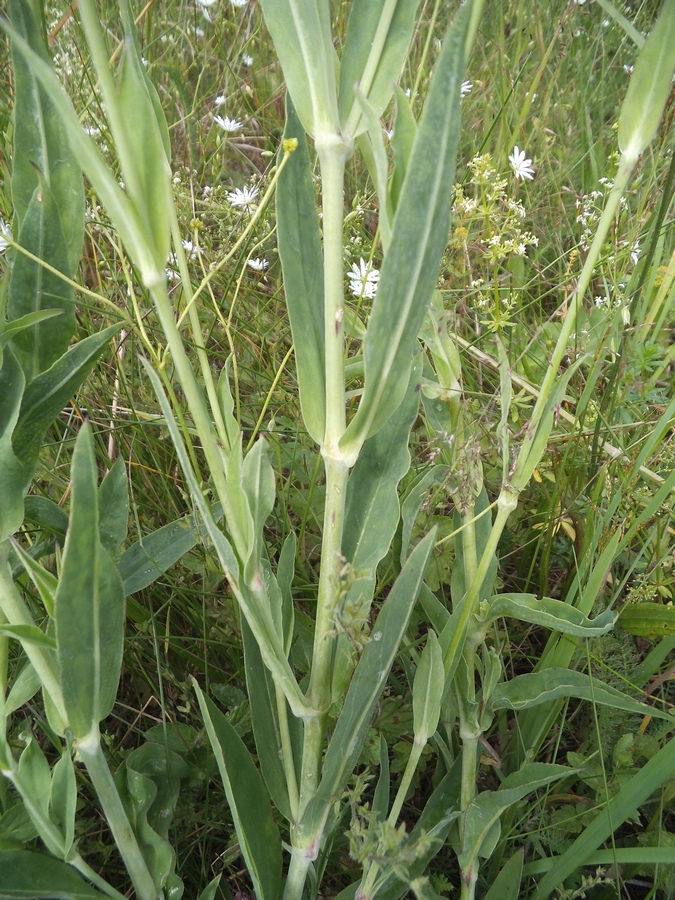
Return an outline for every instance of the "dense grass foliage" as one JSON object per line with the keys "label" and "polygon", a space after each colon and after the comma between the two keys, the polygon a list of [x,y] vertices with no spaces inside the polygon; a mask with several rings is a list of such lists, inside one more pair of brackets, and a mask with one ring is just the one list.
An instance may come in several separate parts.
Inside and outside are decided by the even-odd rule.
{"label": "dense grass foliage", "polygon": [[[476,895],[493,900],[515,883],[522,896],[675,898],[674,657],[674,460],[674,95],[614,214],[561,364],[551,431],[500,537],[491,577],[500,612],[485,622],[463,696],[453,685],[411,771],[406,768],[420,727],[412,697],[415,676],[466,590],[461,528],[478,513],[478,549],[522,442],[618,171],[617,122],[638,54],[634,38],[649,34],[660,4],[644,1],[486,2],[461,93],[462,127],[448,240],[418,362],[421,403],[408,424],[411,464],[397,480],[401,511],[392,544],[377,565],[372,610],[355,601],[364,572],[355,567],[348,529],[337,577],[342,605],[333,625],[353,665],[372,641],[371,627],[415,546],[436,528],[426,578],[352,775],[340,796],[342,815],[316,864],[322,897],[337,897],[367,873],[390,865],[411,897],[460,897],[462,824],[448,822],[442,846],[422,873],[405,838],[463,751],[456,719],[480,709],[481,729],[475,748],[475,792],[497,799],[505,777],[511,791],[482,847]],[[17,561],[21,549],[61,575],[64,531],[46,521],[40,497],[69,512],[97,482],[71,476],[76,437],[91,422],[76,452],[83,461],[90,451],[100,481],[121,459],[129,487],[128,532],[106,547],[115,561],[145,536],[179,521],[166,544],[184,548],[128,596],[121,679],[113,711],[99,726],[111,770],[144,771],[143,747],[174,752],[164,771],[167,808],[176,803],[167,836],[186,898],[196,897],[222,872],[210,898],[249,897],[254,890],[205,726],[205,703],[212,703],[224,745],[233,729],[258,762],[247,683],[253,640],[202,519],[142,357],[160,374],[194,469],[207,495],[213,475],[151,294],[101,199],[86,181],[84,250],[76,275],[74,341],[118,326],[79,390],[58,415],[43,443],[16,547],[4,558],[37,625],[47,623],[43,595]],[[168,0],[134,6],[143,64],[166,116],[171,150],[172,188],[182,240],[165,261],[168,289],[195,372],[205,357],[216,379],[226,372],[245,454],[264,436],[277,484],[273,510],[264,519],[264,552],[275,571],[287,571],[295,621],[290,659],[302,692],[309,688],[327,489],[322,454],[303,423],[278,245],[275,200],[286,120],[284,77],[257,0]],[[354,418],[363,389],[362,341],[387,251],[378,191],[360,151],[346,162],[343,268],[347,422]],[[46,32],[55,71],[115,177],[123,178],[87,42],[69,2],[47,3]],[[390,175],[398,136],[420,115],[456,4],[425,2],[417,7],[415,31],[398,83],[410,106],[388,104],[382,118]],[[0,52],[0,274],[0,306],[18,258],[12,190],[15,78],[8,41]],[[79,795],[75,837],[79,854],[119,892],[131,886],[91,785],[96,776],[76,765]],[[6,744],[18,759],[28,740],[54,765],[64,744],[36,687],[6,719]],[[0,781],[0,851],[45,848],[10,779]],[[531,706],[523,680],[520,709],[503,685],[540,667],[584,678],[564,692],[553,684],[546,705]],[[22,645],[7,631],[0,666],[9,692],[26,660]],[[114,67],[123,35],[116,2],[97,4]],[[531,790],[515,790],[520,768],[532,762],[569,767],[564,779],[531,779]],[[565,635],[551,630],[542,597],[580,611]],[[334,34],[341,55],[350,3],[332,2]],[[319,164],[309,141],[312,181],[322,223]],[[293,840],[286,816],[273,813],[284,844]],[[188,274],[196,294],[188,312],[180,289]],[[525,594],[538,598],[528,613],[512,612]],[[542,882],[553,860],[564,860],[553,883]],[[205,346],[192,341],[189,314],[201,328]],[[340,708],[327,712],[326,733],[336,730]],[[600,618],[609,608],[620,615],[611,631]],[[397,816],[385,817],[404,779]],[[192,678],[208,698],[200,707]],[[399,897],[390,883],[378,896]],[[401,197],[395,172],[389,190]],[[475,797],[462,797],[463,814]]]}

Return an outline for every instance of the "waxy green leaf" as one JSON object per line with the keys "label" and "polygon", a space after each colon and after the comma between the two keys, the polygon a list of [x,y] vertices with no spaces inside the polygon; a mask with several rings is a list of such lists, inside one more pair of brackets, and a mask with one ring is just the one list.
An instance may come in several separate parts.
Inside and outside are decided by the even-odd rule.
{"label": "waxy green leaf", "polygon": [[326,389],[325,383],[324,274],[320,232],[307,145],[303,130],[291,100],[287,98],[284,140],[296,139],[298,145],[281,174],[276,192],[277,231],[279,253],[282,265],[285,296],[293,338],[299,392],[303,419],[309,433],[319,445],[324,441]]}
{"label": "waxy green leaf", "polygon": [[337,59],[332,41],[329,3],[319,0],[261,0],[261,6],[267,28],[272,38],[285,77],[287,88],[305,131],[316,140],[329,133],[337,137],[339,133],[339,120],[337,106],[337,91],[335,75]]}
{"label": "waxy green leaf", "polygon": [[506,683],[498,685],[491,694],[489,702],[490,709],[523,709],[544,704],[563,698],[577,698],[623,710],[639,715],[649,715],[675,723],[672,715],[633,699],[615,688],[576,670],[550,668],[541,671],[516,676]]}
{"label": "waxy green leaf", "polygon": [[282,864],[280,835],[273,818],[271,805],[262,779],[241,739],[225,717],[194,682],[194,686],[205,725],[227,796],[242,854],[259,900],[278,900],[281,895],[281,876]]}
{"label": "waxy green leaf", "polygon": [[69,725],[76,739],[83,739],[98,729],[98,723],[110,713],[116,696],[122,665],[124,615],[124,597],[121,579],[108,554],[100,544],[96,467],[91,427],[85,423],[78,436],[71,469],[72,504],[57,593],[55,614],[57,649],[64,703]]}
{"label": "waxy green leaf", "polygon": [[363,395],[357,412],[348,427],[340,445],[345,454],[356,454],[365,439],[379,430],[401,402],[407,386],[413,349],[429,302],[434,289],[449,229],[450,203],[460,131],[460,92],[464,66],[464,46],[469,8],[465,6],[460,9],[446,38],[436,66],[416,137],[398,208],[394,219],[391,243],[382,266],[379,285],[364,341],[365,381]]}
{"label": "waxy green leaf", "polygon": [[376,120],[381,117],[392,96],[394,83],[398,80],[407,55],[415,24],[415,16],[420,0],[354,0],[351,4],[344,47],[340,64],[339,109],[341,127],[354,138],[370,126],[361,116],[354,89],[357,84],[373,110]]}
{"label": "waxy green leaf", "polygon": [[484,621],[489,622],[501,617],[508,617],[539,625],[558,632],[584,637],[598,636],[606,633],[612,629],[617,619],[617,613],[609,609],[605,610],[594,619],[589,619],[578,609],[565,602],[545,597],[540,599],[531,594],[505,594],[491,598],[488,612]]}
{"label": "waxy green leaf", "polygon": [[353,677],[326,753],[321,781],[298,826],[299,842],[320,834],[333,802],[343,789],[357,762],[370,724],[373,711],[385,685],[392,665],[407,627],[433,547],[436,533],[434,528],[414,549],[396,581],[373,626],[370,639],[363,651]]}

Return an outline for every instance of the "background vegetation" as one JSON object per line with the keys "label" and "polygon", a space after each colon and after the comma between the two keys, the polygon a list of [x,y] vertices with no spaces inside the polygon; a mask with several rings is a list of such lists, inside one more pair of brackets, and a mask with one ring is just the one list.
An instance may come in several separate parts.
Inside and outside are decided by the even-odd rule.
{"label": "background vegetation", "polygon": [[[412,526],[418,538],[436,524],[439,536],[426,582],[439,598],[448,597],[453,566],[451,497],[460,495],[472,463],[482,463],[488,497],[495,499],[501,476],[499,381],[492,336],[500,333],[516,365],[509,425],[516,435],[526,426],[535,399],[528,385],[539,383],[617,167],[616,121],[638,50],[603,2],[492,0],[486,7],[466,77],[455,214],[439,285],[450,325],[462,342],[464,392],[472,425],[460,468],[442,464],[454,438],[433,427],[433,396],[413,426],[413,467],[401,486],[403,498],[424,487],[421,513]],[[319,453],[302,429],[275,234],[274,204],[259,206],[273,175],[284,126],[284,91],[281,74],[256,0],[163,0],[137,9],[143,55],[168,117],[173,155],[173,187],[194,284],[211,275],[198,303],[212,365],[219,370],[229,362],[245,444],[265,433],[278,475],[277,504],[267,524],[268,546],[277,552],[292,527],[298,537],[293,595],[296,605],[296,666],[309,652],[324,495]],[[630,536],[604,573],[598,610],[640,602],[668,605],[675,591],[672,494],[653,510],[652,497],[673,471],[673,224],[673,102],[653,143],[644,156],[603,252],[577,333],[575,351],[593,358],[571,380],[546,453],[499,546],[501,589],[563,599],[569,596],[592,547],[600,555],[615,534]],[[105,723],[104,740],[113,767],[147,739],[170,745],[186,763],[170,837],[188,898],[224,869],[218,897],[251,890],[189,679],[192,675],[219,705],[244,741],[253,748],[238,611],[207,542],[197,543],[155,583],[129,597],[122,683],[113,714]],[[45,441],[33,493],[68,507],[72,446],[83,421],[92,421],[101,475],[120,457],[127,468],[132,499],[128,543],[194,512],[171,441],[138,357],[149,345],[162,353],[164,336],[98,200],[90,190],[78,305],[78,338],[120,321],[133,306],[137,323],[120,333]],[[598,812],[670,738],[673,727],[619,710],[572,701],[557,707],[539,759],[575,766],[578,780],[532,797],[503,823],[501,848],[485,871],[486,884],[521,845],[536,875],[537,858],[565,852]],[[616,687],[669,709],[675,701],[672,626],[627,626],[584,644],[580,667]],[[55,68],[103,151],[108,141],[84,41],[69,3],[49,3],[47,27]],[[670,864],[614,866],[610,855],[602,868],[576,872],[563,896],[674,897],[675,867]],[[360,777],[378,762],[379,735],[386,739],[395,778],[405,766],[412,734],[412,707],[404,666],[395,668],[364,750]],[[348,168],[346,270],[379,267],[377,200],[362,162]],[[674,773],[606,845],[609,850],[627,846],[675,848],[675,778]],[[425,2],[400,84],[421,105],[450,11]],[[124,891],[127,877],[85,786],[78,836],[91,864]],[[529,672],[545,650],[548,631],[508,619],[493,634],[509,675]],[[7,46],[2,45],[0,98],[0,216],[11,224],[12,79]],[[479,786],[489,788],[522,752],[506,713],[496,718],[481,752]],[[327,871],[326,896],[335,896],[355,878],[360,836],[355,828],[334,843]],[[47,755],[53,738],[39,703],[28,703],[11,721],[10,739],[19,747],[24,732],[33,731]],[[0,846],[31,838],[31,826],[5,787],[0,795]],[[435,783],[435,756],[427,751],[402,814],[412,828]],[[443,897],[457,894],[458,864],[448,847],[434,859],[430,882]],[[659,4],[634,0],[619,7],[638,32],[648,33]],[[385,597],[398,568],[394,558],[379,566],[377,597]],[[532,179],[518,179],[508,157],[523,148],[534,170]],[[101,5],[112,37],[120,37],[115,3]],[[20,538],[26,548],[45,538],[28,520]],[[256,210],[260,213],[253,229],[231,253]],[[421,610],[411,625],[410,638],[424,631]],[[370,789],[353,784],[355,809]],[[166,275],[177,282],[178,267],[170,258]],[[337,22],[349,4],[333,3]]]}

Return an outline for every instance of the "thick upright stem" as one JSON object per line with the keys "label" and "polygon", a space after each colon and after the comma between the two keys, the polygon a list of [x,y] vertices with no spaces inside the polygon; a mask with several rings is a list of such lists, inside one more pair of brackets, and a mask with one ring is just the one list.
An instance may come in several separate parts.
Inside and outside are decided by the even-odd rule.
{"label": "thick upright stem", "polygon": [[[316,144],[321,167],[323,212],[326,418],[322,454],[325,466],[326,488],[320,576],[308,700],[320,715],[305,722],[298,820],[318,788],[325,739],[327,714],[331,700],[332,676],[336,636],[335,617],[340,596],[341,549],[344,520],[345,495],[349,466],[340,454],[339,443],[346,426],[344,371],[343,294],[343,271],[344,167],[350,149],[338,134],[317,136]],[[300,897],[310,860],[318,849],[321,834],[311,835],[310,847],[295,847],[284,897]]]}

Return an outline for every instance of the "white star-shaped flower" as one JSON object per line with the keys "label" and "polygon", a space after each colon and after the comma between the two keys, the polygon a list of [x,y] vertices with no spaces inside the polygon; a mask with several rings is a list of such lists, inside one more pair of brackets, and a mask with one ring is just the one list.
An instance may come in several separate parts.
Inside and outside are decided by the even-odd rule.
{"label": "white star-shaped flower", "polygon": [[242,189],[237,189],[227,194],[227,198],[230,205],[236,208],[244,208],[250,210],[259,191],[257,187],[246,187]]}
{"label": "white star-shaped flower", "polygon": [[265,271],[269,266],[269,261],[264,258],[254,258],[247,261],[247,266],[253,270],[259,272]]}
{"label": "white star-shaped flower", "polygon": [[532,159],[526,157],[525,151],[519,149],[516,144],[512,153],[508,158],[516,178],[522,180],[532,180],[536,171],[532,166]]}
{"label": "white star-shaped flower", "polygon": [[223,130],[230,133],[238,131],[243,127],[243,123],[228,117],[214,116],[214,122]]}
{"label": "white star-shaped flower", "polygon": [[379,270],[373,267],[372,262],[366,262],[362,257],[358,264],[353,263],[351,271],[346,274],[350,282],[350,289],[353,296],[373,299],[376,294],[379,281]]}
{"label": "white star-shaped flower", "polygon": [[461,88],[461,96],[462,98],[468,95],[472,91],[473,87],[473,83],[467,80],[462,83]]}

